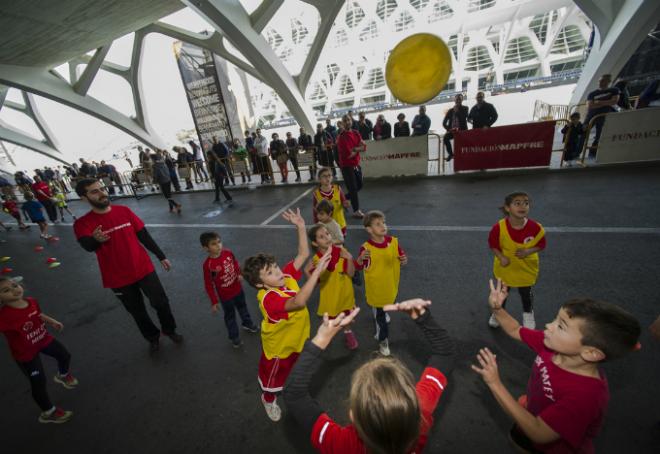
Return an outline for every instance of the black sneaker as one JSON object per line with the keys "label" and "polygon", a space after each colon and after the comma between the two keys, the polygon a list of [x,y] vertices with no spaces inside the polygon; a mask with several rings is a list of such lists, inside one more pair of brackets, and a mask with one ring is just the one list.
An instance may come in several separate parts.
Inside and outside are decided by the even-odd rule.
{"label": "black sneaker", "polygon": [[233,348],[240,348],[243,344],[242,340],[241,339],[237,337],[237,338],[231,340]]}
{"label": "black sneaker", "polygon": [[252,324],[251,326],[243,325],[242,326],[243,329],[251,333],[255,333],[259,332],[259,328],[256,325]]}
{"label": "black sneaker", "polygon": [[159,339],[153,339],[155,340],[151,340],[149,346],[149,352],[153,354],[159,351]]}
{"label": "black sneaker", "polygon": [[179,344],[183,343],[184,339],[183,336],[175,332],[176,333],[166,334],[175,344]]}

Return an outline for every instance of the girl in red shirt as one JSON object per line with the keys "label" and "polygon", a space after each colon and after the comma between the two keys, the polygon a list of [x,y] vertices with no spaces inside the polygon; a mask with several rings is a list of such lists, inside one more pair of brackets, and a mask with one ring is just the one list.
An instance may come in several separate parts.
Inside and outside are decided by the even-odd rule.
{"label": "girl in red shirt", "polygon": [[64,328],[62,323],[42,313],[37,301],[33,298],[23,296],[24,291],[21,285],[7,277],[0,277],[0,331],[5,335],[12,354],[19,367],[28,378],[32,389],[32,396],[42,411],[38,419],[42,423],[62,423],[68,421],[72,415],[72,411],[66,411],[54,406],[51,402],[47,391],[45,374],[40,357],[40,352],[56,359],[58,363],[58,373],[54,377],[54,381],[68,389],[74,389],[78,384],[78,380],[70,373],[69,368],[71,356],[64,346],[50,335],[46,329],[45,323],[60,331]]}

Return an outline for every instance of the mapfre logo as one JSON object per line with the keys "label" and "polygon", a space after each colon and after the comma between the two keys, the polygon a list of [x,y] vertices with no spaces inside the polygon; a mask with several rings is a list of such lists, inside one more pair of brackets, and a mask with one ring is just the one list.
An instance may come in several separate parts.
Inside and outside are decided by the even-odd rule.
{"label": "mapfre logo", "polygon": [[29,321],[25,323],[22,328],[24,330],[22,331],[28,332],[32,330],[34,326],[33,322],[31,321]]}

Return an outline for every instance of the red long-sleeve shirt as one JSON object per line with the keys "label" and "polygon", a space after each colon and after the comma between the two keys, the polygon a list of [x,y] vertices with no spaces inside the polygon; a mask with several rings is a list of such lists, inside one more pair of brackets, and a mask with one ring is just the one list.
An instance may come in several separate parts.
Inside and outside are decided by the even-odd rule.
{"label": "red long-sleeve shirt", "polygon": [[208,257],[203,264],[203,272],[205,288],[208,295],[211,301],[212,305],[216,305],[220,301],[226,301],[235,297],[242,291],[242,286],[239,278],[240,274],[240,265],[231,251],[224,248],[219,257],[215,258]]}
{"label": "red long-sleeve shirt", "polygon": [[338,137],[336,142],[338,151],[340,167],[354,167],[360,165],[360,154],[358,153],[351,157],[354,148],[358,146],[362,141],[360,134],[354,130],[342,132]]}

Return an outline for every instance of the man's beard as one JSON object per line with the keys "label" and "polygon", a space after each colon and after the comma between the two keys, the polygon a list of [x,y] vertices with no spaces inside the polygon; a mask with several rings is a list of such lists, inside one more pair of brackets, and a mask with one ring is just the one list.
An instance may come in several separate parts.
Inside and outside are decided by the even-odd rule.
{"label": "man's beard", "polygon": [[107,207],[110,205],[110,201],[108,197],[107,197],[102,201],[93,201],[88,199],[90,204],[94,207],[97,208],[102,209]]}

